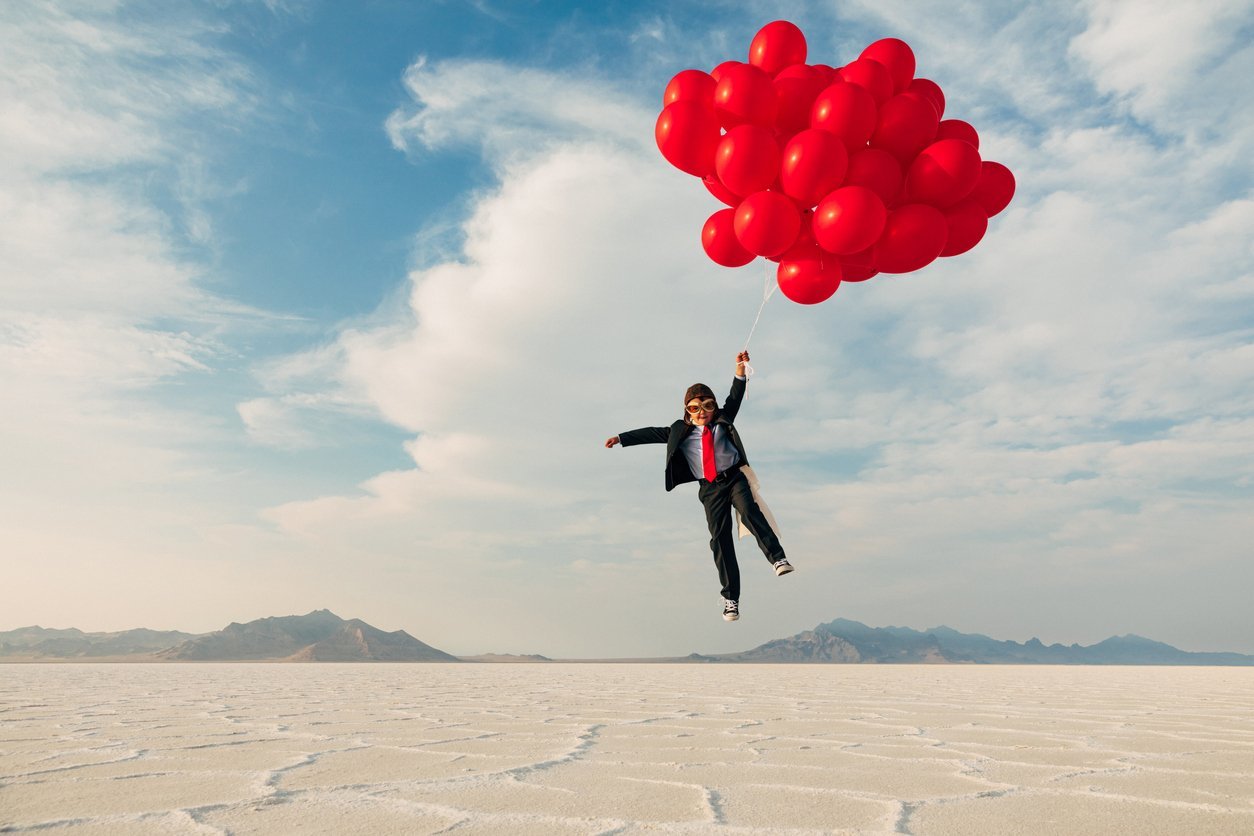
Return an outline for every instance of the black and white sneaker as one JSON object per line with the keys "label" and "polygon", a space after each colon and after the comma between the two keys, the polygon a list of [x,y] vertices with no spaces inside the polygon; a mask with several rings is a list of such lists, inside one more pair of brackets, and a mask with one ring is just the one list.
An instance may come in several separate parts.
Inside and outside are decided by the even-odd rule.
{"label": "black and white sneaker", "polygon": [[795,569],[785,557],[773,563],[776,575],[781,576],[795,571]]}
{"label": "black and white sneaker", "polygon": [[736,621],[739,617],[738,602],[734,600],[724,599],[723,619],[726,621]]}

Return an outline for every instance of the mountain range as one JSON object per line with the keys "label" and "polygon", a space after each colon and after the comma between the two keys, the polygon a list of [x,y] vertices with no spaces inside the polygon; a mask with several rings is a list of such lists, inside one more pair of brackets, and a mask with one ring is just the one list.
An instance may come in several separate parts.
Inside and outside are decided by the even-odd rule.
{"label": "mountain range", "polygon": [[979,634],[967,634],[942,626],[923,631],[902,627],[873,628],[856,621],[837,619],[789,638],[774,640],[740,653],[689,657],[695,661],[731,662],[836,663],[922,663],[1154,665],[1254,665],[1254,656],[1235,653],[1186,652],[1166,644],[1131,634],[1112,637],[1091,646],[1054,644],[1046,645],[1034,637],[1025,643],[995,639]]}
{"label": "mountain range", "polygon": [[87,633],[77,629],[52,629],[33,626],[0,633],[0,657],[91,658],[151,653],[165,649],[195,637],[193,634],[176,631],[156,631],[145,629],[136,629],[118,632],[101,632]]}
{"label": "mountain range", "polygon": [[220,631],[200,635],[176,632],[160,633],[142,629],[111,633],[85,633],[78,630],[49,630],[37,626],[0,633],[0,659],[31,661],[49,660],[168,661],[292,661],[315,662],[458,662],[458,658],[419,641],[403,631],[384,632],[358,619],[345,620],[325,609],[298,616],[268,617],[242,624],[233,622]]}
{"label": "mountain range", "polygon": [[[343,619],[324,608],[303,615],[264,618],[205,634],[139,629],[107,633],[33,626],[0,633],[0,661],[147,661],[448,662],[554,662],[545,656],[494,654],[458,657],[421,642],[404,631],[384,632],[358,619]],[[942,626],[923,631],[902,627],[873,628],[859,622],[839,618],[809,630],[735,653],[643,660],[599,660],[709,663],[912,663],[1144,665],[1254,665],[1254,656],[1236,653],[1200,653],[1183,651],[1166,644],[1134,635],[1115,636],[1091,646],[1044,644],[1035,638],[1023,643],[964,633]]]}

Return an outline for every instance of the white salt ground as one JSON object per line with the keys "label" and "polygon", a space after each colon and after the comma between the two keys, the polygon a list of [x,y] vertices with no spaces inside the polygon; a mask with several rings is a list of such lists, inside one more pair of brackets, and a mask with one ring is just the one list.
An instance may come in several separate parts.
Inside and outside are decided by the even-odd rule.
{"label": "white salt ground", "polygon": [[952,666],[755,666],[597,664],[297,665],[230,664],[144,665],[0,665],[0,831],[81,834],[639,834],[761,833],[958,834],[1254,834],[1254,669]]}

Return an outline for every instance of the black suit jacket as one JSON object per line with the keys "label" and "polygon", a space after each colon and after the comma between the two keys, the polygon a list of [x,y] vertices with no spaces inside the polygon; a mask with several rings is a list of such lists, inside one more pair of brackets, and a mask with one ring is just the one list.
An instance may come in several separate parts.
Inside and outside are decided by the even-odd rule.
{"label": "black suit jacket", "polygon": [[[666,427],[646,427],[620,433],[619,438],[621,444],[625,447],[641,444],[666,443],[666,459],[665,482],[666,490],[670,491],[677,485],[698,480],[699,476],[693,473],[681,449],[683,441],[696,427],[681,419]],[[745,449],[733,422],[745,394],[746,380],[735,378],[731,390],[723,406],[713,422],[723,426],[739,455],[739,464],[748,464]]]}

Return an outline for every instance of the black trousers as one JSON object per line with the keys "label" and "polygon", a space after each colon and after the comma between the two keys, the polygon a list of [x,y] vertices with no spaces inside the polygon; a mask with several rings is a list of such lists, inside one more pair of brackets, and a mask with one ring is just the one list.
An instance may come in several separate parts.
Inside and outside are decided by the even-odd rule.
{"label": "black trousers", "polygon": [[734,546],[735,541],[732,508],[738,511],[769,562],[773,563],[785,557],[783,549],[768,521],[753,497],[747,478],[737,469],[712,481],[700,480],[698,496],[704,507],[711,538],[710,543],[724,598],[738,601],[740,596],[740,574]]}

